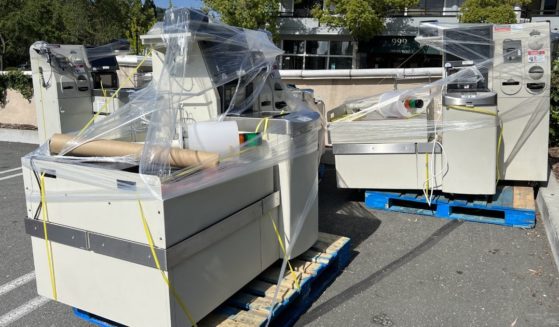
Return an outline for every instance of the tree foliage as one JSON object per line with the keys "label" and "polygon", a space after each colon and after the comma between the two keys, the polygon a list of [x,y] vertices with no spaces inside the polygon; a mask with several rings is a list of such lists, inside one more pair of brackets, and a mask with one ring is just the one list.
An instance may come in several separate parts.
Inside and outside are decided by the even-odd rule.
{"label": "tree foliage", "polygon": [[265,29],[275,35],[276,35],[278,27],[279,1],[275,0],[202,0],[207,10],[219,17],[222,22],[233,26],[237,26],[250,29]]}
{"label": "tree foliage", "polygon": [[30,45],[36,41],[41,40],[51,43],[99,45],[128,36],[133,46],[132,50],[142,50],[134,44],[138,39],[138,35],[146,32],[154,24],[157,11],[153,1],[149,0],[142,4],[140,0],[25,0],[0,0],[0,31],[6,43],[6,51],[3,57],[5,67],[14,66],[28,62],[29,58],[28,51]]}
{"label": "tree foliage", "polygon": [[559,60],[555,60],[552,64],[551,86],[550,95],[551,106],[550,109],[550,131],[549,140],[550,146],[559,146]]}
{"label": "tree foliage", "polygon": [[150,0],[146,0],[142,6],[142,0],[131,0],[131,4],[128,22],[128,28],[126,32],[126,36],[130,42],[131,50],[135,53],[140,53],[143,48],[139,36],[145,34],[156,21],[157,12],[154,2]]}
{"label": "tree foliage", "polygon": [[516,16],[513,8],[516,5],[520,6],[529,4],[532,0],[467,0],[462,4],[460,21],[463,23],[482,23],[505,24],[516,23]]}
{"label": "tree foliage", "polygon": [[20,71],[11,71],[6,74],[0,75],[0,107],[6,105],[6,94],[8,89],[12,89],[17,91],[21,93],[24,98],[30,101],[33,95],[32,83],[30,77],[26,76]]}
{"label": "tree foliage", "polygon": [[419,0],[325,0],[323,8],[319,5],[315,6],[312,11],[314,17],[318,18],[320,22],[332,27],[338,27],[347,29],[354,38],[362,40],[368,40],[383,30],[384,26],[384,19],[391,10],[402,10],[406,8],[413,7],[418,4]]}

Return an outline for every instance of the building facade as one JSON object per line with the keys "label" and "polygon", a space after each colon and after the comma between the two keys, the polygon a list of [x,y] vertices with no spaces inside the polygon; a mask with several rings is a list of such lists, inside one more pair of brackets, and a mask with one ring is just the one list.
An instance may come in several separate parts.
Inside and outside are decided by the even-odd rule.
{"label": "building facade", "polygon": [[[423,48],[414,40],[419,24],[427,21],[432,22],[457,23],[460,7],[464,0],[421,0],[417,7],[391,13],[385,20],[386,27],[381,35],[376,35],[368,40],[355,41],[345,30],[321,25],[317,19],[312,18],[311,11],[314,6],[323,6],[323,0],[282,0],[279,21],[280,46],[285,52],[280,61],[280,69],[285,70],[324,70],[392,68],[441,67],[441,54],[433,48]],[[526,8],[518,8],[518,22],[535,21],[549,21],[552,29],[558,32],[559,22],[559,0],[535,0]]]}

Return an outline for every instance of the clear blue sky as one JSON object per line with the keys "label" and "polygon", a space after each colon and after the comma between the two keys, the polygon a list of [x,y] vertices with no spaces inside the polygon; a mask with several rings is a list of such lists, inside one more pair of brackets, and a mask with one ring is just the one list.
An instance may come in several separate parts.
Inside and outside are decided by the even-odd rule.
{"label": "clear blue sky", "polygon": [[[199,8],[203,5],[201,0],[172,0],[173,5],[176,7],[190,7]],[[156,7],[157,6],[163,8],[167,8],[169,1],[170,0],[155,0]]]}

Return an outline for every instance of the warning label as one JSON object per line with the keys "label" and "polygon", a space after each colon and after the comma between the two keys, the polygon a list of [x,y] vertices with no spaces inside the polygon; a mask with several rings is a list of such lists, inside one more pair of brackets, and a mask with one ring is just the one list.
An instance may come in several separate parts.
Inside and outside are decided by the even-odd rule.
{"label": "warning label", "polygon": [[494,31],[497,32],[510,32],[511,30],[511,26],[509,25],[495,25],[494,27]]}
{"label": "warning label", "polygon": [[546,61],[545,54],[545,50],[528,50],[528,62],[531,63],[541,63]]}

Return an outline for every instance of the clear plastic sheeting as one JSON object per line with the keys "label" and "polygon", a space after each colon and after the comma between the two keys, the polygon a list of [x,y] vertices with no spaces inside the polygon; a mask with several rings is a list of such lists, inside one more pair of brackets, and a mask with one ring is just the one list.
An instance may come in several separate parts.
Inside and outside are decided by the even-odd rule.
{"label": "clear plastic sheeting", "polygon": [[[376,143],[421,140],[428,141],[439,140],[444,143],[444,132],[465,131],[481,129],[491,126],[499,126],[507,133],[507,123],[525,120],[521,135],[514,139],[517,144],[509,145],[508,161],[512,160],[535,130],[549,115],[550,38],[549,25],[521,24],[506,25],[421,23],[416,41],[422,45],[437,49],[443,54],[444,78],[416,88],[395,91],[398,96],[391,96],[394,92],[373,95],[349,101],[327,113],[329,138],[332,143]],[[497,119],[481,105],[476,104],[476,98],[492,92],[496,94]],[[386,108],[404,108],[404,99],[417,99],[423,102],[424,108],[391,114]],[[467,119],[450,119],[444,114],[450,110],[463,110],[472,114]],[[462,105],[443,104],[445,96],[454,95],[459,97]]]}
{"label": "clear plastic sheeting", "polygon": [[[37,41],[30,47],[36,51],[36,52],[46,56],[48,61],[55,60],[59,63],[60,67],[69,67],[79,72],[83,71],[83,65],[89,66],[91,62],[118,55],[128,54],[130,46],[129,41],[123,40],[118,40],[107,44],[93,47],[84,47],[85,54],[69,51],[61,47],[57,44],[51,44],[44,41]],[[84,57],[87,57],[88,62],[84,61]]]}
{"label": "clear plastic sheeting", "polygon": [[[91,190],[86,189],[70,194],[57,193],[56,189],[48,192],[48,201],[66,201],[103,198],[132,199],[154,196],[165,199],[194,191],[273,166],[280,162],[317,151],[321,139],[322,121],[318,112],[289,92],[274,69],[276,57],[282,53],[273,43],[266,32],[248,30],[210,22],[204,13],[190,9],[168,9],[162,25],[158,25],[148,35],[157,39],[160,44],[152,48],[164,54],[162,69],[150,84],[137,92],[130,102],[103,120],[90,124],[74,134],[74,138],[57,154],[52,153],[48,143],[24,157],[23,164],[32,167],[37,175],[48,171],[49,162],[64,163],[57,166],[56,175],[94,186]],[[237,141],[239,145],[221,153],[217,165],[200,160],[196,165],[177,167],[170,164],[174,149],[189,151],[189,130],[199,130],[191,126],[196,124],[214,122],[219,130],[219,122],[237,121],[239,132],[251,134],[251,140]],[[96,140],[114,140],[142,144],[141,152],[123,156],[101,157],[78,157],[71,155],[78,147]],[[105,167],[109,170],[137,171],[142,181],[131,188],[115,188],[114,175],[90,177],[83,173],[90,167]],[[37,199],[40,195],[34,193],[27,196]]]}
{"label": "clear plastic sheeting", "polygon": [[550,30],[548,23],[511,24],[507,25],[422,23],[415,40],[423,46],[428,46],[441,51],[444,73],[442,79],[414,88],[394,91],[349,101],[327,113],[329,140],[333,145],[339,187],[375,189],[410,189],[423,190],[427,204],[430,204],[435,190],[453,194],[492,195],[496,193],[498,180],[529,181],[545,181],[547,177],[547,148],[550,98],[551,54]]}

